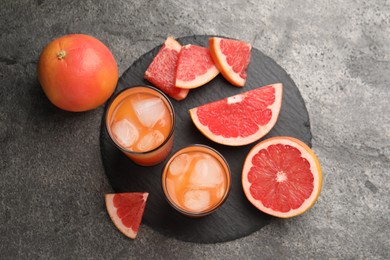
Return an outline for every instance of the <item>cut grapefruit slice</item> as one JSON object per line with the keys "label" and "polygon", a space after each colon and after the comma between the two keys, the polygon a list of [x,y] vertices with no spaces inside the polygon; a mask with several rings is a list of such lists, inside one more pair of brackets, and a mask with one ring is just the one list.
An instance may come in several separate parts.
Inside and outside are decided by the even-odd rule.
{"label": "cut grapefruit slice", "polygon": [[188,44],[190,45],[183,46],[180,52],[178,59],[178,63],[176,73],[176,87],[187,89],[197,88],[209,82],[219,74],[219,71],[215,65],[211,57],[209,49],[204,47]]}
{"label": "cut grapefruit slice", "polygon": [[240,87],[244,86],[247,78],[246,71],[248,64],[250,63],[251,45],[245,42],[237,40],[221,38],[217,37],[213,37],[209,39],[209,43],[210,53],[213,59],[216,66],[224,77],[228,81],[235,86]]}
{"label": "cut grapefruit slice", "polygon": [[282,96],[283,88],[282,84],[278,83],[249,91],[220,100],[216,101],[194,108],[190,109],[191,118],[195,125],[206,137],[215,142],[226,145],[235,146],[245,145],[256,141],[268,133],[272,129],[276,122],[279,114],[282,101]]}
{"label": "cut grapefruit slice", "polygon": [[137,235],[144,211],[146,205],[146,201],[149,194],[147,193],[133,192],[135,193],[128,193],[106,194],[105,197],[106,207],[110,217],[116,227],[125,235],[130,238],[134,239]]}
{"label": "cut grapefruit slice", "polygon": [[322,184],[322,174],[320,165],[316,156],[310,148],[304,143],[297,139],[290,137],[273,137],[259,143],[249,152],[244,163],[242,175],[242,185],[246,196],[253,205],[265,213],[282,218],[287,218],[296,216],[305,212],[314,205],[320,193]]}
{"label": "cut grapefruit slice", "polygon": [[177,64],[178,56],[181,50],[181,46],[176,40],[171,37],[168,37],[151,63],[144,74],[144,78],[169,96],[177,100],[185,99],[188,94],[189,90],[175,87],[175,79]]}

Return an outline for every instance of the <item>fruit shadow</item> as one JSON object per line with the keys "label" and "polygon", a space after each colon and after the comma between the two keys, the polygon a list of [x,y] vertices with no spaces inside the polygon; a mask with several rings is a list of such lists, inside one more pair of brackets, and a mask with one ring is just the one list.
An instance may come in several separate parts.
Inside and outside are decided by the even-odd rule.
{"label": "fruit shadow", "polygon": [[40,84],[36,78],[34,81],[30,84],[26,94],[27,98],[22,98],[17,101],[19,106],[27,112],[27,120],[32,122],[28,124],[33,126],[37,133],[45,133],[49,131],[53,132],[54,128],[57,135],[68,133],[70,126],[76,127],[84,124],[88,124],[88,119],[95,116],[98,113],[94,110],[83,112],[72,112],[63,110],[52,104],[46,96]]}

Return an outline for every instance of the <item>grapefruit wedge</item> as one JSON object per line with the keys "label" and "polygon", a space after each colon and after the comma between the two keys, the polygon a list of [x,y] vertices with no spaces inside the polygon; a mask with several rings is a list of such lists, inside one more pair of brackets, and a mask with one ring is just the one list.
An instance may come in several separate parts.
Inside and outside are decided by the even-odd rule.
{"label": "grapefruit wedge", "polygon": [[242,174],[242,185],[246,196],[251,203],[260,210],[267,214],[282,218],[287,218],[296,216],[305,212],[314,205],[320,193],[322,184],[322,174],[320,164],[316,156],[313,152],[306,144],[299,140],[291,137],[273,137],[256,144],[248,154],[244,163]]}
{"label": "grapefruit wedge", "polygon": [[193,122],[198,129],[202,133],[211,140],[217,143],[232,146],[237,146],[246,145],[255,142],[265,135],[272,129],[276,122],[281,108],[283,87],[282,84],[278,83],[248,91],[240,94],[216,101],[194,108],[190,109],[190,115]]}
{"label": "grapefruit wedge", "polygon": [[213,59],[216,66],[223,76],[228,81],[235,86],[240,87],[244,86],[247,78],[246,71],[248,64],[250,63],[251,45],[245,42],[237,40],[232,39],[228,39],[216,37],[211,37],[213,38],[209,38],[209,43],[210,53]]}
{"label": "grapefruit wedge", "polygon": [[201,86],[209,82],[219,74],[219,71],[215,65],[211,57],[209,49],[204,47],[190,44],[182,47],[178,59],[178,63],[176,73],[176,79],[175,86],[179,88],[190,89],[196,88]]}
{"label": "grapefruit wedge", "polygon": [[125,235],[130,238],[134,239],[137,235],[144,211],[146,204],[147,198],[149,194],[147,193],[133,192],[135,193],[128,193],[106,194],[105,197],[106,207],[109,215],[115,226]]}
{"label": "grapefruit wedge", "polygon": [[176,40],[171,37],[168,37],[151,63],[144,74],[144,78],[150,82],[166,94],[174,99],[179,100],[185,99],[188,94],[189,90],[175,87],[175,80],[178,57],[181,50],[181,45]]}

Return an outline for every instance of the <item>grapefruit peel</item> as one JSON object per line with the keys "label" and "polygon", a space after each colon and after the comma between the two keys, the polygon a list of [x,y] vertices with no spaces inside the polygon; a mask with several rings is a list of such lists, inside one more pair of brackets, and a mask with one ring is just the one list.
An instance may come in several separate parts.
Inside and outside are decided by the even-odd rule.
{"label": "grapefruit peel", "polygon": [[[243,146],[255,142],[264,136],[273,128],[277,121],[282,103],[283,85],[279,83],[274,84],[251,90],[226,98],[209,103],[189,110],[190,115],[193,122],[197,128],[204,136],[217,143],[229,146]],[[245,99],[252,96],[252,93],[263,91],[270,87],[274,89],[274,102],[265,108],[273,112],[269,121],[264,125],[259,124],[256,122],[257,131],[248,136],[241,136],[227,137],[213,133],[209,126],[204,123],[198,114],[199,109],[203,107],[213,105],[219,102],[225,104],[224,109],[226,109],[225,114],[229,115],[238,114],[237,118],[228,118],[231,120],[227,121],[222,116],[213,119],[213,124],[225,129],[225,131],[229,131],[229,124],[236,123],[232,121],[240,120],[240,117],[245,117],[247,111],[241,107],[237,106],[238,103],[245,102]],[[247,122],[238,122],[238,127],[241,127],[245,124],[239,124]],[[249,119],[253,124],[253,120],[249,118]],[[234,130],[240,131],[240,129],[236,129]]]}
{"label": "grapefruit peel", "polygon": [[[313,206],[317,200],[322,188],[322,170],[318,158],[310,148],[304,143],[296,138],[283,136],[268,138],[254,146],[248,154],[243,165],[242,176],[242,186],[247,199],[257,208],[264,213],[281,218],[291,218],[303,214]],[[310,171],[313,176],[313,187],[309,197],[306,198],[300,206],[295,208],[290,207],[290,210],[283,212],[274,208],[265,206],[263,202],[253,196],[251,189],[252,185],[259,185],[264,184],[263,188],[268,184],[265,182],[261,183],[258,179],[258,183],[254,178],[251,183],[248,179],[248,175],[251,170],[258,171],[252,160],[262,149],[266,149],[272,145],[276,145],[279,144],[286,146],[290,146],[299,150],[302,160],[306,159],[310,166]],[[275,178],[275,182],[289,181],[289,172],[283,173],[278,171],[278,172],[273,173]],[[299,185],[302,180],[296,181],[292,184],[290,180],[291,185]],[[271,194],[266,194],[269,196],[275,195],[275,193]],[[290,175],[292,179],[295,176]],[[289,194],[292,194],[291,189]],[[271,164],[275,162],[268,162]],[[268,171],[266,174],[270,174]]]}
{"label": "grapefruit peel", "polygon": [[[210,37],[209,40],[209,45],[210,53],[216,66],[226,80],[236,87],[244,87],[246,80],[246,69],[250,62],[250,55],[252,46],[248,43],[242,41],[231,39],[216,37]],[[231,45],[233,50],[231,54],[236,57],[230,56],[228,57],[224,52],[223,47],[221,47],[221,42],[223,42],[227,45]],[[238,53],[239,50],[242,53]],[[239,62],[239,64],[236,63]]]}
{"label": "grapefruit peel", "polygon": [[[149,193],[145,192],[142,193],[138,192],[131,193],[126,193],[106,194],[105,196],[106,208],[109,215],[112,221],[117,228],[122,233],[126,236],[132,239],[135,239],[137,235],[144,211]],[[132,221],[131,226],[123,224],[123,218],[129,216],[127,215],[135,212],[128,213],[121,218],[118,214],[118,208],[114,200],[115,196],[126,196],[134,198],[135,196],[142,197],[138,199],[138,204],[133,207],[136,211],[134,216],[129,220]]]}

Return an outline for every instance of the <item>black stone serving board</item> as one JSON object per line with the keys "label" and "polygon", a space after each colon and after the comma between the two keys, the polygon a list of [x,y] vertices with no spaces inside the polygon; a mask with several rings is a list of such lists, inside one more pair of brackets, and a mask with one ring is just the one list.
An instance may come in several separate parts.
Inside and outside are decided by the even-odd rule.
{"label": "black stone serving board", "polygon": [[[261,212],[249,203],[244,194],[241,184],[241,172],[244,160],[249,151],[256,143],[240,147],[232,147],[216,144],[204,137],[196,128],[190,118],[188,111],[191,108],[269,84],[281,82],[284,87],[281,111],[277,122],[273,129],[264,137],[260,141],[273,136],[291,136],[299,139],[311,146],[311,136],[309,116],[303,100],[297,87],[287,73],[273,60],[254,47],[251,52],[251,61],[247,69],[247,78],[246,85],[242,88],[237,88],[230,84],[220,75],[207,84],[199,88],[191,90],[186,99],[181,101],[171,99],[177,117],[173,150],[165,161],[155,166],[145,167],[136,165],[114,146],[109,138],[103,119],[101,126],[100,140],[102,159],[106,174],[115,192],[150,192],[143,218],[143,223],[165,235],[185,241],[201,243],[213,243],[234,240],[248,235],[262,228],[270,222],[271,217]],[[188,218],[175,211],[165,200],[161,186],[161,173],[165,163],[173,153],[190,144],[204,144],[212,147],[219,151],[229,163],[232,182],[231,191],[227,200],[217,211],[203,218]],[[133,85],[144,84],[151,85],[143,77],[144,73],[161,46],[157,46],[149,52],[143,55],[128,68],[119,79],[116,92]],[[182,45],[193,44],[208,47],[208,35],[197,35],[177,39]]]}

